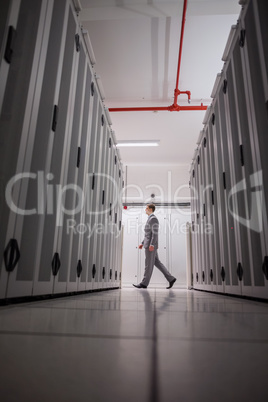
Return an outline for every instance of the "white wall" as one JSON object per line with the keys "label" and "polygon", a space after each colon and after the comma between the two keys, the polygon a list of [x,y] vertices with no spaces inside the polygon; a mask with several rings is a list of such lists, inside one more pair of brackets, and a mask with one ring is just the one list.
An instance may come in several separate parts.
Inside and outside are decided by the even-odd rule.
{"label": "white wall", "polygon": [[[168,269],[177,279],[177,281],[174,287],[181,288],[185,288],[188,286],[187,279],[187,260],[186,256],[187,252],[186,232],[187,232],[186,224],[190,219],[190,208],[166,208],[160,207],[155,212],[160,222],[159,237],[159,246],[158,253],[160,259]],[[128,207],[123,213],[122,220],[124,228],[123,251],[122,274],[122,286],[132,286],[132,284],[140,283],[143,277],[144,269],[144,261],[145,257],[144,250],[139,250],[138,246],[143,239],[144,226],[147,219],[144,208],[132,207]],[[149,287],[165,288],[168,284],[165,278],[157,268],[155,267]]]}
{"label": "white wall", "polygon": [[189,170],[190,164],[188,165],[181,165],[173,166],[175,165],[147,166],[138,166],[132,165],[128,166],[124,166],[125,191],[123,197],[123,202],[141,202],[145,203],[151,201],[151,195],[153,192],[156,196],[154,200],[156,202],[170,202],[174,203],[183,202],[189,202],[190,200],[189,180],[190,176]]}

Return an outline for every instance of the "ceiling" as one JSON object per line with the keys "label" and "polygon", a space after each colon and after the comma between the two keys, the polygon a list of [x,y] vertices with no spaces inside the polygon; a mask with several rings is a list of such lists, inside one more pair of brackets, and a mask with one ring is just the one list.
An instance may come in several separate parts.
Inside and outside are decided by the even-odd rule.
{"label": "ceiling", "polygon": [[[104,103],[108,107],[155,106],[170,106],[173,102],[176,82],[183,2],[183,0],[81,0],[82,9],[79,18],[84,28],[88,30],[96,58],[95,71],[100,76],[105,95]],[[236,24],[240,10],[238,0],[188,0],[179,85],[180,91],[191,90],[191,105],[210,104],[210,96],[217,74],[221,71],[223,64],[221,59],[229,33],[232,24]],[[120,150],[122,161],[125,165],[190,165],[204,117],[205,111],[155,112],[143,112],[109,112],[117,140],[160,140],[160,146],[155,148],[125,148]],[[179,95],[178,105],[187,105],[187,95]]]}

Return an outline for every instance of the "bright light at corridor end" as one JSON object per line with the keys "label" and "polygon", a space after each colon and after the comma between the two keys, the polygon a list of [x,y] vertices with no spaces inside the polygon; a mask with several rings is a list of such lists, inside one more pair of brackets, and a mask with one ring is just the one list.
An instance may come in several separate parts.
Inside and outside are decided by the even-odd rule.
{"label": "bright light at corridor end", "polygon": [[150,140],[152,141],[146,140],[127,140],[123,141],[118,141],[116,145],[117,148],[122,147],[155,147],[159,146],[160,141],[158,140]]}

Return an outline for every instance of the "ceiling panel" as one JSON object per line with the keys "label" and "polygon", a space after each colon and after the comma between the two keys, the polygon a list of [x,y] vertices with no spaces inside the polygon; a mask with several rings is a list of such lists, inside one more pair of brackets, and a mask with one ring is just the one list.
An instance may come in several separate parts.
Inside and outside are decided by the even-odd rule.
{"label": "ceiling panel", "polygon": [[[104,102],[107,107],[154,106],[167,106],[172,104],[176,79],[183,1],[127,0],[81,0],[83,9],[79,17],[83,26],[89,33],[97,62],[94,67],[102,82],[106,98]],[[192,95],[192,105],[203,103],[210,104],[210,95],[217,73],[221,71],[223,63],[221,59],[231,26],[236,23],[240,10],[237,0],[212,0],[208,1],[198,0],[188,0],[179,86],[179,90],[190,90]],[[205,111],[165,112],[116,112],[110,113],[117,140],[132,139],[160,139],[160,146],[151,150],[141,148],[121,149],[120,153],[124,164],[175,164],[190,164],[202,124]],[[178,99],[178,104],[187,105],[187,96],[181,95]]]}

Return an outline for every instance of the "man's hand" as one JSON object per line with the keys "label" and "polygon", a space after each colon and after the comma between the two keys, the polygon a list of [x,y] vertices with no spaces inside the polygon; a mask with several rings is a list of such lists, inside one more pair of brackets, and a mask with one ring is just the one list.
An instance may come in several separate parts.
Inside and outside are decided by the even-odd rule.
{"label": "man's hand", "polygon": [[149,247],[149,251],[154,251],[154,246],[150,245]]}
{"label": "man's hand", "polygon": [[140,249],[144,248],[143,247],[143,245],[141,244],[137,247]]}

